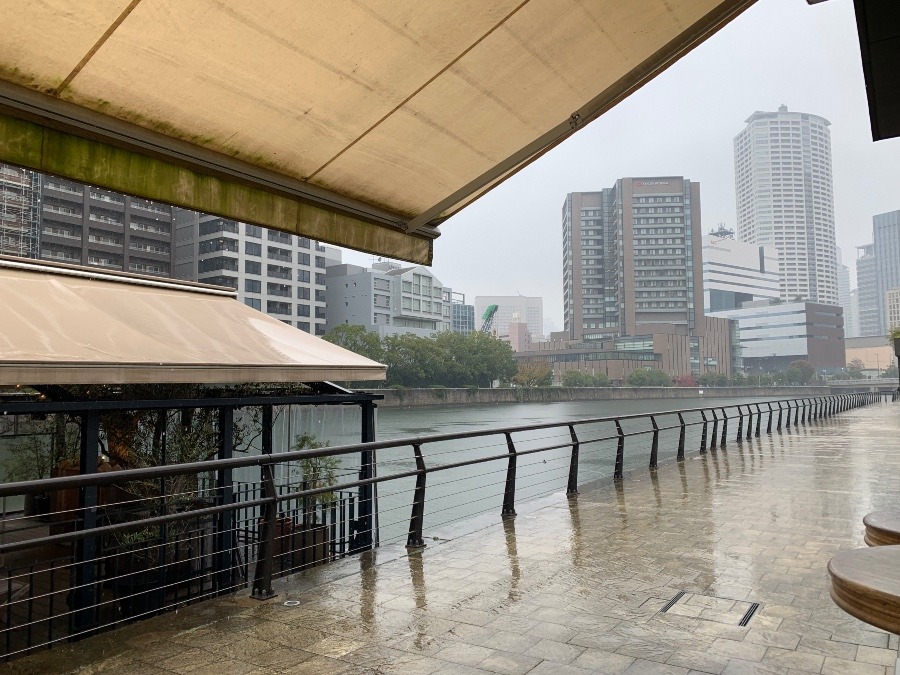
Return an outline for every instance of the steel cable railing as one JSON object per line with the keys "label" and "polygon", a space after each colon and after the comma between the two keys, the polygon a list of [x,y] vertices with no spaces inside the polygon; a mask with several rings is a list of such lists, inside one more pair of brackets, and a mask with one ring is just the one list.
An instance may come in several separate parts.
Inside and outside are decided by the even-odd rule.
{"label": "steel cable railing", "polygon": [[[273,579],[387,543],[403,543],[412,548],[425,546],[425,532],[497,509],[502,517],[515,517],[517,500],[533,499],[562,490],[573,497],[587,480],[606,476],[617,482],[639,462],[653,470],[666,459],[684,459],[693,449],[700,453],[825,420],[840,412],[884,400],[881,394],[843,394],[524,425],[231,458],[1,484],[0,497],[73,489],[95,496],[92,503],[55,513],[56,528],[44,535],[11,537],[0,542],[0,556],[13,557],[41,552],[41,562],[18,566],[8,563],[0,580],[0,641],[7,657],[250,585],[255,599],[273,597]],[[114,508],[97,504],[96,496],[101,488],[165,480],[180,477],[196,478],[196,490],[124,500]],[[275,467],[326,457],[360,460],[358,469],[342,464],[323,486],[324,473],[275,479]],[[232,470],[258,468],[260,480],[236,481]],[[383,465],[374,460],[378,450],[391,456]],[[78,406],[68,405],[67,414],[79,414]],[[379,498],[376,487],[391,485]],[[640,453],[625,452],[639,442]]]}

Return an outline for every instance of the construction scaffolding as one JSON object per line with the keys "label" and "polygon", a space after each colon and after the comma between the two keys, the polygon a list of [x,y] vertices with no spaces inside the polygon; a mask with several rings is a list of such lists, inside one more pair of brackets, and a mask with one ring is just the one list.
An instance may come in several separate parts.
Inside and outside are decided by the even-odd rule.
{"label": "construction scaffolding", "polygon": [[40,256],[41,210],[41,173],[0,164],[0,254],[36,258]]}

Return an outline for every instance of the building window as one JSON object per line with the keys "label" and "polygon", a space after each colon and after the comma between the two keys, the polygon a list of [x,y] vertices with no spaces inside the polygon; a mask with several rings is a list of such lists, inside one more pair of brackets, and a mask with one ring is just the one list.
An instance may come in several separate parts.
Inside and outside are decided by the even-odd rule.
{"label": "building window", "polygon": [[256,310],[261,311],[261,299],[257,298],[244,298],[244,304]]}
{"label": "building window", "polygon": [[[325,291],[318,288],[315,292],[315,300],[318,302],[326,302]],[[308,299],[308,293],[307,294]]]}
{"label": "building window", "polygon": [[245,244],[245,254],[255,256],[261,256],[262,249],[261,244],[255,242],[251,242],[247,241]]}
{"label": "building window", "polygon": [[289,250],[271,246],[267,247],[267,257],[270,259],[289,263],[292,262],[292,252]]}
{"label": "building window", "polygon": [[316,273],[315,276],[315,284],[320,286],[324,286],[325,284],[325,274],[320,273]]}
{"label": "building window", "polygon": [[316,307],[315,310],[315,317],[321,319],[326,319],[325,312],[326,311],[324,307]]}
{"label": "building window", "polygon": [[199,232],[200,236],[204,236],[221,232],[229,232],[238,234],[238,225],[233,221],[220,219],[214,221],[201,223],[199,226]]}
{"label": "building window", "polygon": [[297,299],[310,300],[310,289],[306,287],[297,287]]}
{"label": "building window", "polygon": [[290,245],[292,240],[292,235],[282,232],[275,230],[268,229],[267,236],[269,241]]}
{"label": "building window", "polygon": [[249,274],[260,275],[261,273],[261,263],[257,261],[251,261],[247,260],[245,263],[245,273]]}
{"label": "building window", "polygon": [[238,252],[238,244],[237,240],[223,237],[201,241],[199,244],[199,254],[205,254],[220,251]]}
{"label": "building window", "polygon": [[308,333],[310,332],[310,323],[305,321],[301,321],[303,322],[297,322],[297,328],[304,331]]}
{"label": "building window", "polygon": [[310,264],[310,255],[306,253],[298,252],[297,257],[297,263],[302,265],[309,266]]}
{"label": "building window", "polygon": [[315,265],[317,268],[324,269],[326,266],[325,262],[325,258],[323,257],[316,256],[315,259]]}
{"label": "building window", "polygon": [[275,265],[267,265],[267,275],[272,278],[291,279],[291,268]]}
{"label": "building window", "polygon": [[269,282],[267,285],[267,294],[282,297],[291,297],[292,293],[291,285],[275,283]]}
{"label": "building window", "polygon": [[283,315],[291,313],[289,303],[285,302],[268,300],[267,303],[267,313],[272,314],[281,314]]}
{"label": "building window", "polygon": [[261,293],[261,281],[252,279],[245,279],[245,292],[250,293]]}
{"label": "building window", "polygon": [[311,278],[311,273],[307,270],[297,270],[297,281],[305,283],[309,283]]}
{"label": "building window", "polygon": [[297,238],[297,245],[302,248],[307,248],[308,250],[311,246],[310,238],[299,236]]}
{"label": "building window", "polygon": [[305,304],[297,304],[297,316],[308,317],[310,316],[310,309],[309,305]]}
{"label": "building window", "polygon": [[245,235],[249,237],[258,238],[262,238],[262,228],[259,226],[249,224],[245,224]]}
{"label": "building window", "polygon": [[198,272],[203,273],[217,270],[238,271],[238,259],[221,256],[210,258],[198,261]]}

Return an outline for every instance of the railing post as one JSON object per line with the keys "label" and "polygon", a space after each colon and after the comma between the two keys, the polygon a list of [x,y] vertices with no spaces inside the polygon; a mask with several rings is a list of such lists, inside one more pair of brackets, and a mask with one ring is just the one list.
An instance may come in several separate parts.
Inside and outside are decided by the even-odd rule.
{"label": "railing post", "polygon": [[797,402],[797,406],[795,407],[794,416],[794,427],[798,427],[799,425],[799,415],[800,405],[799,400],[795,402]]}
{"label": "railing post", "polygon": [[791,400],[785,401],[787,413],[786,418],[785,429],[789,429],[791,425],[792,413]]}
{"label": "railing post", "polygon": [[702,454],[706,453],[707,445],[707,433],[708,421],[704,410],[700,410],[703,423],[701,435],[700,448],[699,452]]}
{"label": "railing post", "polygon": [[[234,511],[231,509],[218,513],[216,533],[216,589],[218,593],[224,593],[231,589],[233,583],[232,564],[234,549]],[[219,426],[220,440],[218,459],[231,459],[233,454],[233,407],[220,407],[219,412]],[[218,506],[233,506],[234,501],[233,486],[233,471],[229,468],[217,470]]]}
{"label": "railing post", "polygon": [[717,446],[718,434],[718,417],[716,413],[715,409],[710,409],[713,417],[713,422],[712,431],[709,444],[709,448],[713,449]]}
{"label": "railing post", "polygon": [[744,417],[742,407],[737,405],[738,415],[738,421],[737,426],[738,426],[736,438],[737,443],[743,441],[743,425]]}
{"label": "railing post", "polygon": [[[95,589],[97,574],[98,539],[94,536],[86,536],[76,542],[75,553],[75,586],[73,594],[73,605],[72,624],[75,632],[82,632],[95,626],[96,604]],[[84,412],[81,419],[80,474],[96,474],[98,467],[99,437],[99,412],[95,410]],[[77,531],[92,531],[97,525],[98,490],[96,486],[79,488],[79,508],[76,521]]]}
{"label": "railing post", "polygon": [[767,423],[766,433],[771,435],[772,431],[773,415],[773,411],[772,407],[771,402],[767,402],[768,414],[769,412]]}
{"label": "railing post", "polygon": [[658,457],[658,453],[659,431],[658,426],[653,415],[651,415],[650,419],[653,429],[653,433],[650,457],[649,468],[653,470],[657,469]]}
{"label": "railing post", "polygon": [[722,423],[722,433],[720,441],[720,448],[724,449],[726,445],[727,435],[727,427],[728,419],[725,407],[721,408],[723,425]]}
{"label": "railing post", "polygon": [[[261,480],[267,502],[264,506],[261,521],[258,525],[259,543],[251,598],[258,600],[267,600],[276,596],[272,587],[275,540],[275,529],[277,514],[277,496],[272,465],[267,463],[261,466]],[[261,447],[263,455],[271,455],[273,450],[272,428],[273,424],[273,406],[264,404],[262,411]]]}
{"label": "railing post", "polygon": [[423,528],[426,481],[426,468],[419,444],[413,444],[417,474],[407,544],[407,548],[422,548],[426,546],[422,533]]}
{"label": "railing post", "polygon": [[572,448],[569,471],[567,489],[567,496],[574,496],[578,494],[578,476],[579,454],[580,444],[573,425],[569,425],[569,429],[572,442]]}
{"label": "railing post", "polygon": [[780,433],[781,429],[782,431],[783,412],[782,404],[780,400],[777,401],[778,405],[778,414],[777,429]]}
{"label": "railing post", "polygon": [[501,517],[512,517],[516,516],[514,505],[516,474],[516,461],[517,455],[515,447],[509,432],[505,433],[505,435],[509,454],[506,483],[505,487],[503,505]]}
{"label": "railing post", "polygon": [[[372,549],[378,545],[377,508],[377,486],[372,482],[359,487],[358,514],[355,530],[356,534],[353,547],[353,552],[359,552]],[[361,425],[361,442],[366,443],[375,441],[375,402],[367,401],[360,405],[362,414]],[[369,480],[376,477],[376,458],[374,450],[362,450],[360,454],[360,463],[359,480]]]}
{"label": "railing post", "polygon": [[680,423],[679,442],[677,454],[677,460],[683,460],[685,455],[685,436],[686,430],[685,423],[683,418],[682,413],[678,413],[679,423]]}
{"label": "railing post", "polygon": [[759,438],[761,433],[760,426],[761,428],[761,423],[762,413],[759,404],[755,404],[757,417],[756,416],[755,437]]}
{"label": "railing post", "polygon": [[803,412],[801,418],[801,424],[806,425],[807,423],[808,399],[803,398],[805,399],[801,399]]}
{"label": "railing post", "polygon": [[615,422],[618,436],[617,449],[614,472],[614,480],[620,480],[623,478],[624,460],[624,433],[618,418]]}

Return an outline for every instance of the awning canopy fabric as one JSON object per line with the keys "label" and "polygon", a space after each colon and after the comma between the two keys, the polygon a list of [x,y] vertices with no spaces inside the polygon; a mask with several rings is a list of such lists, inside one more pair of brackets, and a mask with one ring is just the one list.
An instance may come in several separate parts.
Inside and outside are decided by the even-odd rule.
{"label": "awning canopy fabric", "polygon": [[237,302],[232,293],[217,287],[131,275],[107,274],[75,266],[38,264],[15,258],[0,257],[0,385],[159,383],[224,383],[384,380],[386,367],[286,324]]}
{"label": "awning canopy fabric", "polygon": [[321,241],[429,265],[439,223],[624,98],[752,4],[754,0],[522,0],[416,2],[409,0],[98,0],[3,1],[5,41],[0,42],[0,160],[164,202],[309,236]]}

